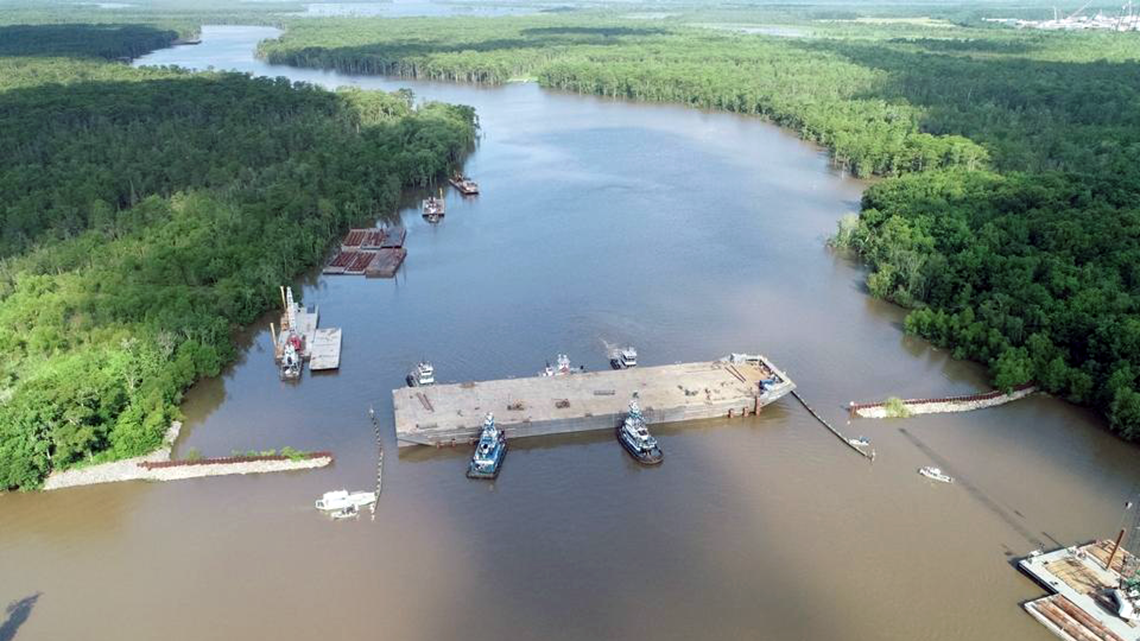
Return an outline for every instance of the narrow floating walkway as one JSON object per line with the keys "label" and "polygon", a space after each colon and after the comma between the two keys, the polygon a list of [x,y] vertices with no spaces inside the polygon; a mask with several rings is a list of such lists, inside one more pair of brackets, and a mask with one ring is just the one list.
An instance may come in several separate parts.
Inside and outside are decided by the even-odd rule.
{"label": "narrow floating walkway", "polygon": [[847,446],[869,460],[873,461],[875,457],[875,453],[873,449],[869,451],[853,443],[820,415],[803,399],[797,391],[793,389],[791,393],[815,419],[823,425]]}

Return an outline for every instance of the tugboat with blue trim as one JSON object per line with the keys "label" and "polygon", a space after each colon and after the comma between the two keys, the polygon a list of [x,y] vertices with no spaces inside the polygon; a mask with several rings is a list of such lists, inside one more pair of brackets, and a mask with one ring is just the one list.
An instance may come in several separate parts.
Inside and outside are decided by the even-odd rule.
{"label": "tugboat with blue trim", "polygon": [[409,387],[415,387],[430,386],[435,384],[434,369],[431,363],[426,361],[420,361],[405,378],[406,382]]}
{"label": "tugboat with blue trim", "polygon": [[507,442],[505,434],[497,428],[492,413],[487,413],[481,434],[467,472],[467,477],[475,479],[493,479],[497,477],[507,449]]}
{"label": "tugboat with blue trim", "polygon": [[656,440],[648,431],[645,420],[641,412],[636,397],[630,401],[627,414],[622,424],[616,430],[617,439],[626,451],[637,461],[645,465],[653,465],[660,464],[663,459],[663,454]]}
{"label": "tugboat with blue trim", "polygon": [[633,368],[637,366],[637,350],[631,346],[616,351],[611,355],[610,362],[612,368],[616,370],[627,369]]}

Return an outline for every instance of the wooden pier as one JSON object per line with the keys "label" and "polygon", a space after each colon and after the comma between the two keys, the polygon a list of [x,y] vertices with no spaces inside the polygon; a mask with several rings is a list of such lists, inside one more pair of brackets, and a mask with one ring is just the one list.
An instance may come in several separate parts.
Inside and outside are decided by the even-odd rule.
{"label": "wooden pier", "polygon": [[794,383],[763,356],[740,356],[734,361],[712,361],[616,370],[394,389],[393,394],[397,441],[400,446],[419,445],[437,446],[464,443],[476,439],[486,413],[494,412],[497,424],[512,438],[567,433],[615,428],[624,417],[629,402],[635,393],[648,423],[665,423],[714,418],[752,415],[795,389]]}

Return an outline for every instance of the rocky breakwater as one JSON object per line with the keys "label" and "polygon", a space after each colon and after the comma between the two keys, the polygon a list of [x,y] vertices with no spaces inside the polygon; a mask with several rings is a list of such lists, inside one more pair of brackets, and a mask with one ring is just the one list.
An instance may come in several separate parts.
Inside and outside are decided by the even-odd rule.
{"label": "rocky breakwater", "polygon": [[856,416],[868,418],[896,418],[924,414],[970,411],[992,407],[1020,399],[1035,392],[1037,387],[1030,385],[1023,385],[1014,388],[1008,393],[997,390],[988,393],[960,396],[924,399],[890,400],[882,402],[857,404],[853,402],[849,405],[849,411]]}
{"label": "rocky breakwater", "polygon": [[326,452],[308,453],[290,457],[285,455],[265,456],[245,456],[188,460],[171,460],[172,447],[180,432],[181,422],[174,422],[164,437],[162,446],[153,452],[143,456],[52,473],[45,481],[43,490],[53,490],[87,485],[134,480],[163,481],[236,474],[253,474],[318,468],[332,464],[333,454]]}

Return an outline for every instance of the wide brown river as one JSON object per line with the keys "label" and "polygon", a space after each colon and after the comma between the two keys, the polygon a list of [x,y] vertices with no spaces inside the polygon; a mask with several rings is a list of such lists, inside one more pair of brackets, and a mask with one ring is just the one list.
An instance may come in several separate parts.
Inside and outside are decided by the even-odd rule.
{"label": "wide brown river", "polygon": [[[982,371],[901,333],[902,311],[867,296],[860,265],[826,250],[825,240],[843,214],[856,211],[864,184],[832,170],[825,153],[756,118],[547,92],[530,83],[491,88],[418,82],[269,66],[251,56],[257,40],[275,35],[271,28],[206,28],[203,44],[158,51],[137,63],[240,70],[332,85],[411,89],[420,97],[474,105],[484,134],[466,166],[484,193],[466,201],[449,192],[447,219],[436,228],[422,222],[410,193],[400,214],[408,229],[408,260],[395,280],[311,276],[295,284],[307,303],[320,305],[322,324],[345,329],[341,371],[283,385],[273,366],[267,319],[244,336],[242,358],[220,378],[199,383],[184,403],[188,423],[176,450],[223,456],[233,449],[291,447],[333,450],[336,465],[320,471],[154,484],[132,483],[0,497],[0,605],[39,595],[0,621],[0,638],[11,640],[389,639],[403,641],[538,639],[992,640],[1053,638],[1018,606],[1043,592],[1009,564],[1011,556],[1115,533],[1123,502],[1140,482],[1139,450],[1113,438],[1094,414],[1042,396],[978,413],[848,423],[843,406],[853,400],[966,393],[987,389]],[[429,357],[444,381],[532,375],[561,351],[592,370],[605,367],[606,344],[634,343],[646,365],[715,358],[732,351],[763,351],[798,381],[802,395],[842,429],[870,437],[879,455],[872,465],[843,446],[789,397],[757,417],[657,428],[667,460],[657,469],[638,468],[607,433],[515,441],[499,479],[491,484],[464,479],[467,449],[395,451],[390,394],[414,361]],[[331,522],[314,511],[312,501],[331,488],[369,489],[375,482],[376,442],[366,413],[371,404],[382,419],[386,449],[384,489],[374,520]],[[933,463],[959,478],[955,485],[935,485],[915,473]]]}

